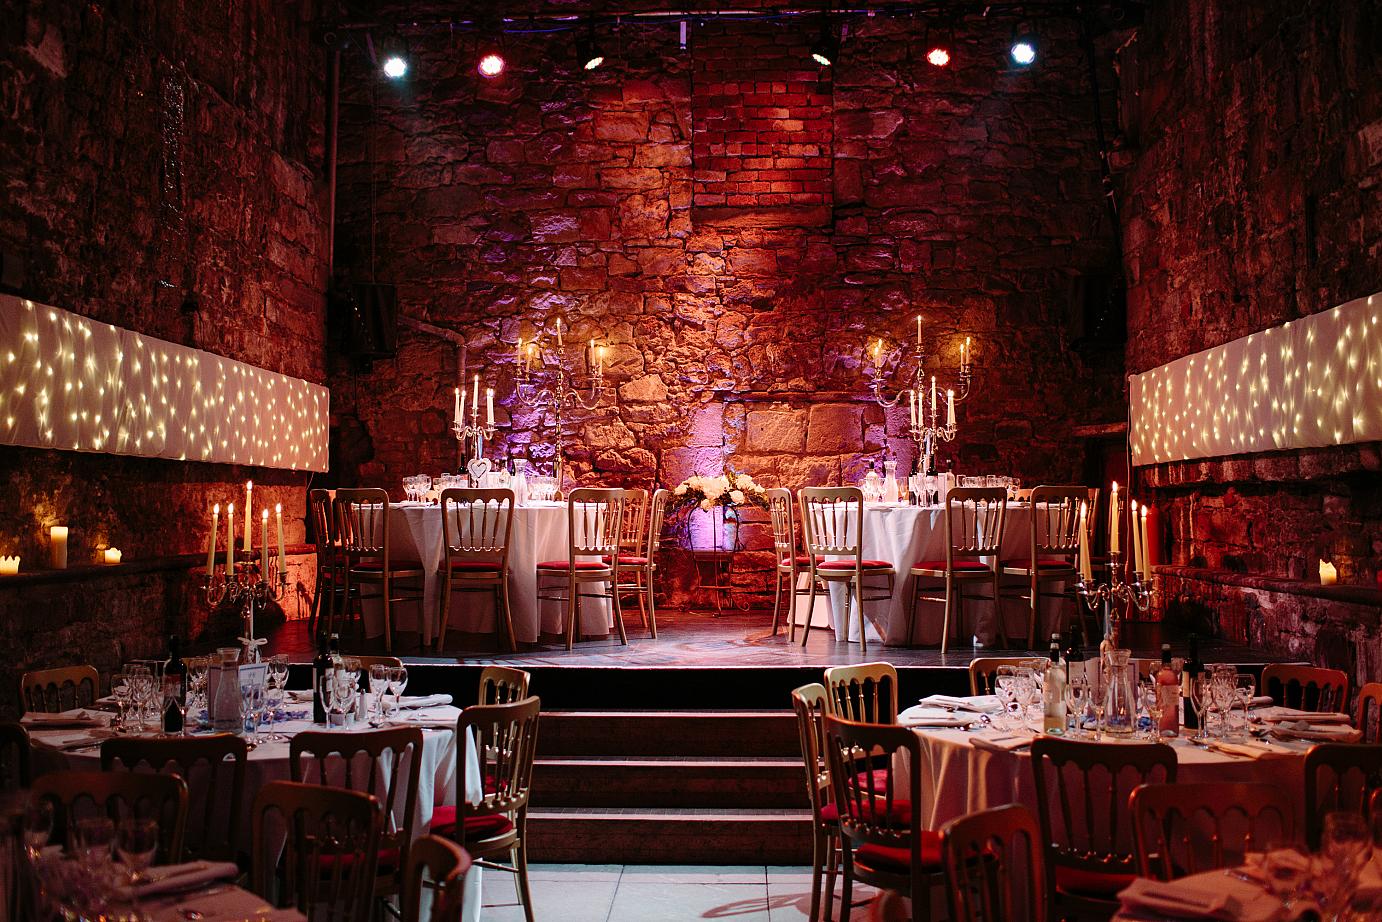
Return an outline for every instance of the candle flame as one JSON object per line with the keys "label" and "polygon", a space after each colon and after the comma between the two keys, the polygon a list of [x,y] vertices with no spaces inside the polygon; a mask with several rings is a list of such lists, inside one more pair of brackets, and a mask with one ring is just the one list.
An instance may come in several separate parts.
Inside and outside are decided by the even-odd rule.
{"label": "candle flame", "polygon": [[213,507],[213,514],[219,514],[220,508],[220,504],[216,503]]}
{"label": "candle flame", "polygon": [[281,503],[275,503],[275,514],[281,514],[282,508]]}
{"label": "candle flame", "polygon": [[269,513],[267,507],[261,511],[261,516],[264,521],[268,521],[267,520],[269,516]]}

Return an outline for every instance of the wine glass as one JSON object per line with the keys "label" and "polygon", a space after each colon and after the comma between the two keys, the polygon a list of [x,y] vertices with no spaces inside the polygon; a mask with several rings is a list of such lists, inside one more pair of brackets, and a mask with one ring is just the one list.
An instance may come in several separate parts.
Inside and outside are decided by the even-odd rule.
{"label": "wine glass", "polygon": [[408,683],[408,673],[406,667],[400,666],[396,667],[389,667],[388,680],[390,693],[394,696],[395,701],[393,711],[396,717],[398,711],[401,707],[401,699]]}
{"label": "wine glass", "polygon": [[1160,740],[1161,736],[1160,726],[1162,717],[1164,713],[1164,704],[1158,692],[1158,687],[1154,681],[1139,684],[1143,705],[1149,721],[1147,736],[1148,740],[1154,742]]}
{"label": "wine glass", "polygon": [[368,685],[372,701],[370,712],[370,725],[377,727],[382,725],[385,709],[384,697],[389,687],[389,666],[381,663],[371,665],[369,670]]}
{"label": "wine glass", "polygon": [[1210,700],[1212,693],[1212,676],[1201,674],[1193,677],[1190,686],[1189,702],[1198,719],[1199,726],[1195,735],[1190,738],[1190,742],[1205,748],[1209,739],[1206,727]]}
{"label": "wine glass", "polygon": [[1085,720],[1088,708],[1088,682],[1085,678],[1077,676],[1072,678],[1066,687],[1066,696],[1067,708],[1073,720],[1072,736],[1081,737],[1085,736]]}
{"label": "wine glass", "polygon": [[1255,696],[1256,684],[1254,676],[1247,673],[1235,673],[1233,690],[1236,701],[1241,707],[1243,714],[1242,732],[1246,735],[1248,730],[1249,720],[1249,713],[1252,701]]}
{"label": "wine glass", "polygon": [[116,835],[115,850],[128,875],[128,882],[132,887],[143,881],[143,873],[151,864],[158,848],[159,828],[156,819],[133,817],[125,817],[120,821]]}
{"label": "wine glass", "polygon": [[132,687],[130,674],[122,670],[112,674],[111,683],[111,694],[115,701],[117,712],[114,732],[121,733],[125,732],[127,712],[132,699]]}
{"label": "wine glass", "polygon": [[98,869],[105,866],[111,858],[111,848],[115,833],[114,822],[107,816],[89,816],[78,820],[73,831],[73,842],[76,855],[85,865]]}
{"label": "wine glass", "polygon": [[1328,901],[1328,906],[1339,912],[1346,906],[1349,896],[1355,888],[1360,873],[1370,860],[1373,846],[1371,831],[1362,814],[1349,811],[1335,811],[1325,814],[1321,839],[1321,850],[1329,867],[1324,869],[1325,885],[1319,888]]}
{"label": "wine glass", "polygon": [[318,691],[327,715],[327,723],[328,727],[335,725],[334,716],[337,712],[338,692],[338,684],[333,670],[327,669],[321,675]]}
{"label": "wine glass", "polygon": [[31,796],[25,805],[22,821],[23,840],[26,847],[33,852],[37,852],[47,845],[52,833],[54,821],[54,802],[47,798]]}

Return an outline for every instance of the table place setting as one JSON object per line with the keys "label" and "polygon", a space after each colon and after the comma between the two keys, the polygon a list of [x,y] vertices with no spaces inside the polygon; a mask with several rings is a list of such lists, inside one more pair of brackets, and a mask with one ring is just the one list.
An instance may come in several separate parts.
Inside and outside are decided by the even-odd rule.
{"label": "table place setting", "polygon": [[124,884],[116,888],[115,893],[122,900],[142,900],[150,897],[182,893],[199,888],[219,880],[233,880],[240,874],[237,865],[233,862],[192,861],[178,864],[150,867],[139,873],[139,882]]}
{"label": "table place setting", "polygon": [[912,728],[966,728],[986,720],[986,715],[972,712],[959,712],[954,710],[917,705],[906,709],[898,714],[898,723],[902,726]]}
{"label": "table place setting", "polygon": [[82,708],[53,713],[25,713],[19,721],[26,730],[90,729],[109,726],[112,715],[101,711]]}
{"label": "table place setting", "polygon": [[919,703],[924,706],[957,711],[965,711],[979,713],[993,713],[1001,710],[1001,703],[995,695],[985,695],[958,697],[940,694],[933,694],[921,699]]}
{"label": "table place setting", "polygon": [[1276,922],[1287,918],[1281,900],[1271,894],[1259,883],[1255,883],[1218,871],[1164,882],[1140,877],[1118,895],[1123,908],[1119,918],[1125,922],[1140,920],[1161,920],[1166,918],[1228,920],[1235,922]]}

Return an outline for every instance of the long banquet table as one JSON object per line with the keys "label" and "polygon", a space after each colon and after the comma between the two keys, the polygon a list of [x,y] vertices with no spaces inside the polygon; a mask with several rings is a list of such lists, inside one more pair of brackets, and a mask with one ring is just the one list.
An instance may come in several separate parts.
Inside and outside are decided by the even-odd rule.
{"label": "long banquet table", "polygon": [[[561,635],[564,615],[561,602],[537,600],[537,562],[568,558],[568,526],[567,505],[559,502],[533,502],[513,509],[514,520],[509,553],[509,600],[517,642],[536,643],[540,634]],[[442,579],[438,573],[443,556],[441,507],[426,502],[390,503],[390,537],[393,558],[420,560],[425,571],[422,606],[415,603],[395,603],[392,608],[394,630],[420,631],[423,643],[431,643],[439,631]],[[452,600],[447,631],[493,634],[496,630],[494,594],[486,592],[457,593]],[[606,635],[613,622],[609,604],[601,599],[584,598],[581,605],[580,633],[591,635]],[[370,638],[383,634],[382,604],[369,598],[378,590],[366,585],[362,588],[365,631]]]}
{"label": "long banquet table", "polygon": [[[863,603],[869,628],[868,640],[894,645],[905,645],[914,584],[907,571],[919,560],[944,560],[945,552],[943,506],[913,506],[905,504],[867,503],[863,512],[862,557],[887,561],[896,571],[892,595],[888,600]],[[963,625],[958,625],[952,616],[951,641],[968,647],[969,633],[977,635],[983,643],[992,645],[997,634],[991,591],[987,583],[969,583],[964,586]],[[1029,503],[1007,503],[1001,554],[1004,559],[1028,556],[1032,510]],[[918,601],[914,644],[939,644],[943,615],[943,603]],[[1023,598],[1004,598],[1002,608],[1004,631],[1018,646],[1026,646],[1029,605]],[[1043,599],[1038,638],[1060,629],[1063,605],[1073,604],[1062,599]],[[843,582],[829,585],[830,626],[839,637],[846,589]],[[929,596],[944,595],[940,580],[927,580],[923,592]],[[848,641],[859,643],[860,619],[851,616]],[[1022,578],[1004,578],[1004,586],[1021,586]],[[882,579],[865,577],[868,588],[882,585]],[[1046,583],[1045,590],[1059,593],[1063,584]]]}

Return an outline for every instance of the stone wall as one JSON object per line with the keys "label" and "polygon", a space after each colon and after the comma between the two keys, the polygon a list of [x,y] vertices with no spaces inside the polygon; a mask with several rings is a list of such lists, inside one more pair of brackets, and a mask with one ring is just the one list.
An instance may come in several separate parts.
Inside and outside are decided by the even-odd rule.
{"label": "stone wall", "polygon": [[[22,262],[22,278],[9,280],[24,295],[128,328],[318,382],[324,382],[325,200],[322,170],[325,57],[312,38],[315,4],[197,2],[92,4],[68,0],[0,1],[0,109],[0,246],[7,266]],[[0,554],[22,554],[25,571],[44,565],[49,524],[66,523],[72,528],[72,564],[89,563],[100,548],[114,543],[129,562],[192,553],[205,546],[208,505],[242,496],[244,479],[257,480],[256,504],[283,502],[288,543],[303,540],[304,476],[287,472],[0,447]],[[186,590],[185,571],[175,567],[85,579],[71,591],[0,586],[0,636],[10,668],[77,662],[113,663],[162,649],[169,632],[183,633],[204,614]]]}
{"label": "stone wall", "polygon": [[[1210,0],[1177,0],[1158,6],[1119,57],[1121,114],[1127,147],[1120,155],[1119,195],[1129,286],[1127,370],[1132,373],[1382,289],[1382,58],[1382,11],[1374,4],[1270,1],[1227,8]],[[1158,465],[1139,474],[1163,512],[1172,562],[1284,580],[1316,580],[1319,558],[1335,560],[1343,583],[1375,588],[1382,554],[1382,486],[1378,443]],[[1336,644],[1308,650],[1316,631],[1296,631],[1298,603],[1285,604],[1281,591],[1259,594],[1242,635],[1273,649],[1346,667],[1376,658],[1376,652],[1341,658]],[[1166,603],[1222,600],[1203,580],[1180,580]],[[1313,599],[1305,620],[1335,617],[1341,625],[1356,624],[1355,609]],[[1346,634],[1354,642],[1378,645],[1375,624]]]}
{"label": "stone wall", "polygon": [[[1039,68],[1006,68],[1007,28],[976,21],[957,30],[955,64],[939,71],[921,60],[922,25],[880,17],[854,24],[838,65],[809,85],[775,53],[725,57],[727,46],[801,50],[816,23],[692,25],[689,52],[678,51],[674,27],[624,26],[617,57],[589,75],[577,69],[567,36],[508,37],[509,72],[492,82],[477,77],[466,47],[441,34],[408,34],[414,63],[404,83],[383,82],[355,58],[347,63],[342,121],[342,240],[357,278],[368,278],[372,213],[378,278],[398,284],[400,312],[463,334],[468,374],[479,372],[496,389],[501,431],[494,453],[550,461],[555,419],[515,403],[513,352],[519,337],[551,336],[561,317],[570,342],[608,341],[613,392],[597,412],[569,411],[564,421],[572,470],[584,483],[671,484],[730,463],[770,484],[797,486],[856,480],[886,448],[907,467],[914,450],[904,438],[905,408],[886,413],[869,398],[863,351],[880,333],[907,347],[920,311],[937,367],[951,374],[965,336],[973,337],[977,371],[973,396],[959,408],[961,435],[944,450],[962,472],[1011,472],[1031,481],[1076,479],[1084,462],[1071,426],[1120,417],[1117,349],[1076,351],[1069,330],[1077,279],[1115,259],[1099,183],[1087,70],[1072,24],[1051,22]],[[334,422],[354,448],[341,469],[360,481],[396,489],[402,475],[456,470],[456,446],[447,429],[459,359],[449,343],[404,328],[397,359],[333,370]],[[777,83],[829,116],[829,124],[775,125],[774,144],[798,133],[830,153],[824,216],[768,213],[776,199],[701,210],[692,197],[702,170],[731,174],[714,149],[698,148],[698,128],[731,111],[758,119],[760,85]],[[739,148],[741,167],[767,170]]]}

